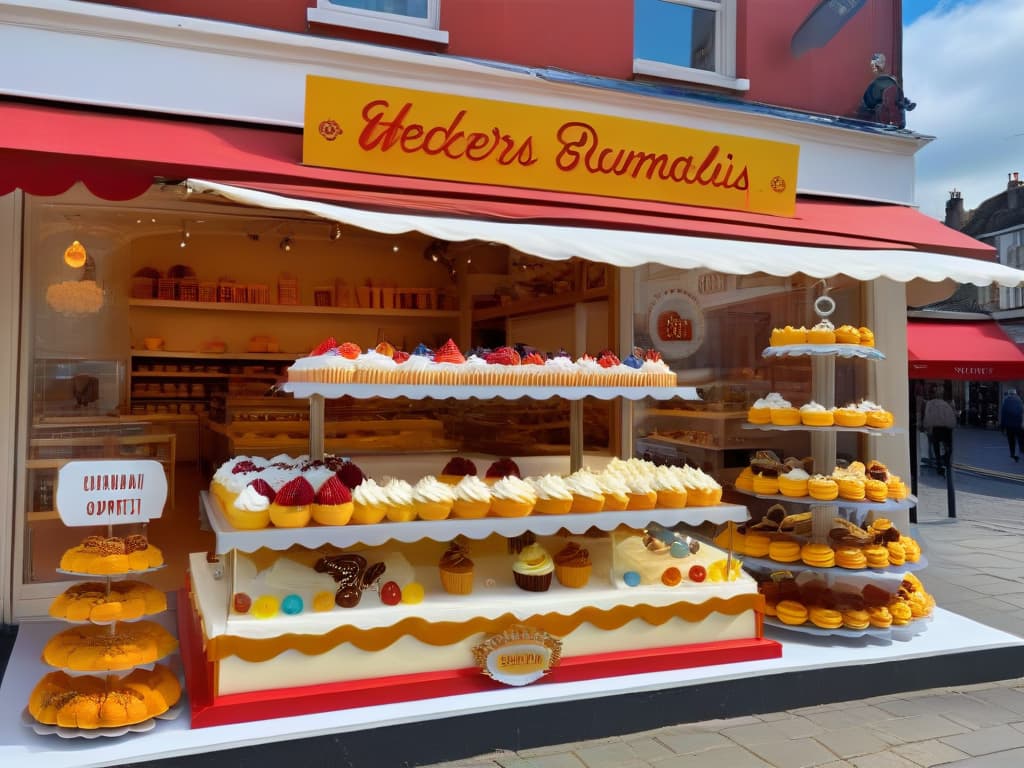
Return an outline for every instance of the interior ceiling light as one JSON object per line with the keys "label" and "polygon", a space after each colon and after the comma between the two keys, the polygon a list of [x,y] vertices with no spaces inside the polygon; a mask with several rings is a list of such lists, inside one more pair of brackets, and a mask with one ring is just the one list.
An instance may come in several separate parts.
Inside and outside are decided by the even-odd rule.
{"label": "interior ceiling light", "polygon": [[188,244],[190,237],[190,233],[188,229],[186,224],[183,223],[182,228],[182,233],[180,243],[180,248],[185,248]]}
{"label": "interior ceiling light", "polygon": [[286,252],[290,252],[292,249],[293,241],[290,236],[285,236],[280,242],[279,248]]}
{"label": "interior ceiling light", "polygon": [[68,247],[64,253],[64,261],[67,266],[74,268],[81,268],[86,264],[87,256],[87,252],[85,248],[79,241],[75,240]]}

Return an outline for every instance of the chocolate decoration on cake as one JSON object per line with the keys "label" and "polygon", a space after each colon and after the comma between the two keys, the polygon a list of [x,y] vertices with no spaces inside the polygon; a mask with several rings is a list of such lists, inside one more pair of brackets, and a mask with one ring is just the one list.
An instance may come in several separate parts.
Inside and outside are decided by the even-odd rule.
{"label": "chocolate decoration on cake", "polygon": [[361,580],[362,589],[367,589],[377,582],[384,574],[386,567],[383,562],[378,562],[369,566],[364,573]]}
{"label": "chocolate decoration on cake", "polygon": [[348,608],[355,607],[360,602],[362,590],[353,586],[339,588],[335,596],[335,602],[339,607]]}

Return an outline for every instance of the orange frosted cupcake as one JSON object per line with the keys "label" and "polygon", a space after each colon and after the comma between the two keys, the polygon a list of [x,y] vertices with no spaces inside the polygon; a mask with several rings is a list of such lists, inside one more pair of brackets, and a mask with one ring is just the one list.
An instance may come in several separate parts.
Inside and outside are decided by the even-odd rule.
{"label": "orange frosted cupcake", "polygon": [[833,425],[834,421],[834,417],[832,411],[813,401],[812,401],[800,407],[800,420],[803,425],[817,427],[828,427]]}
{"label": "orange frosted cupcake", "polygon": [[850,404],[845,407],[841,407],[833,409],[834,422],[836,426],[847,427],[863,427],[866,423],[866,412],[861,410],[854,404]]}
{"label": "orange frosted cupcake", "polygon": [[384,520],[388,510],[387,496],[383,489],[371,478],[367,478],[352,491],[354,505],[352,522],[359,524],[377,524]]}
{"label": "orange frosted cupcake", "polygon": [[452,508],[452,513],[456,518],[467,519],[475,519],[484,517],[489,513],[492,501],[491,490],[483,481],[473,475],[466,475],[453,488],[454,498]]}
{"label": "orange frosted cupcake", "polygon": [[315,499],[315,493],[313,487],[305,477],[299,476],[289,481],[277,491],[274,500],[269,507],[270,519],[274,526],[284,528],[305,527],[311,520],[311,507]]}
{"label": "orange frosted cupcake", "polygon": [[531,485],[537,498],[533,509],[533,514],[568,514],[573,504],[573,494],[563,479],[556,475],[549,474],[542,476],[528,478],[527,482]]}
{"label": "orange frosted cupcake", "polygon": [[439,481],[434,476],[424,476],[412,489],[412,509],[417,518],[423,520],[442,520],[448,518],[453,509],[455,498],[453,486]]}
{"label": "orange frosted cupcake", "polygon": [[596,475],[588,470],[580,469],[565,479],[565,483],[573,497],[570,513],[593,513],[601,511],[605,505],[605,496]]}
{"label": "orange frosted cupcake", "polygon": [[604,511],[621,511],[627,508],[629,501],[629,488],[622,479],[613,473],[603,472],[596,475],[597,481],[604,496]]}
{"label": "orange frosted cupcake", "polygon": [[491,506],[491,512],[495,515],[501,517],[522,517],[530,514],[537,501],[536,493],[531,485],[522,479],[512,476],[507,476],[496,482],[491,488],[492,501]]}
{"label": "orange frosted cupcake", "polygon": [[582,588],[588,583],[592,569],[592,564],[588,550],[582,547],[578,543],[570,541],[554,556],[555,570],[555,575],[560,585],[572,588]]}

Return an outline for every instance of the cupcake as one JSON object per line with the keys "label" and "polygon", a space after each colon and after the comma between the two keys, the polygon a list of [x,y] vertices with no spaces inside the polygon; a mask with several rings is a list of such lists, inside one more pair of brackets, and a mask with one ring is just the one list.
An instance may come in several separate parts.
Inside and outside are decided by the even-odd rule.
{"label": "cupcake", "polygon": [[788,325],[783,328],[776,328],[772,330],[770,341],[770,346],[782,346],[796,344],[803,344],[807,342],[807,329],[803,327],[797,328]]}
{"label": "cupcake", "polygon": [[534,513],[543,514],[567,514],[573,505],[573,494],[560,476],[548,474],[543,476],[529,478],[528,481],[536,495],[536,501],[533,509]]}
{"label": "cupcake", "polygon": [[880,429],[891,429],[894,424],[894,415],[880,406],[869,401],[862,401],[859,405],[860,410],[865,411],[865,422],[868,427]]}
{"label": "cupcake", "polygon": [[808,343],[813,344],[832,344],[836,343],[835,327],[828,319],[823,319],[808,331]]}
{"label": "cupcake", "polygon": [[835,500],[838,496],[839,490],[836,481],[830,477],[822,475],[812,475],[808,482],[808,492],[811,497],[823,501],[830,501]]}
{"label": "cupcake", "polygon": [[605,507],[605,497],[597,477],[595,474],[586,469],[579,469],[564,480],[573,497],[570,513],[592,513],[599,512]]}
{"label": "cupcake", "polygon": [[863,427],[866,423],[866,412],[862,410],[855,404],[850,404],[844,407],[838,407],[833,410],[834,420],[835,425],[845,427]]}
{"label": "cupcake", "polygon": [[862,326],[858,329],[859,331],[860,338],[859,345],[867,347],[875,347],[875,337],[873,332],[871,329]]}
{"label": "cupcake", "polygon": [[886,501],[888,497],[888,487],[885,481],[868,478],[864,481],[865,489],[865,495],[867,500],[880,503]]}
{"label": "cupcake", "polygon": [[525,547],[519,554],[513,566],[513,573],[516,585],[523,590],[535,592],[543,592],[549,589],[554,569],[553,560],[546,550],[535,542]]}
{"label": "cupcake", "polygon": [[477,476],[477,469],[473,461],[464,457],[454,457],[448,461],[438,478],[442,482],[448,483],[453,485],[458,483],[466,475]]}
{"label": "cupcake", "polygon": [[491,512],[495,515],[501,517],[520,517],[528,515],[532,511],[537,500],[536,493],[531,485],[522,479],[512,476],[508,476],[496,482],[491,488],[492,501],[491,506]]}
{"label": "cupcake", "polygon": [[754,478],[754,474],[753,469],[749,466],[743,468],[735,480],[734,485],[735,489],[748,492],[753,492]]}
{"label": "cupcake", "polygon": [[476,476],[466,475],[453,488],[453,500],[452,513],[456,518],[469,519],[481,518],[487,515],[490,510],[492,499],[490,488]]}
{"label": "cupcake", "polygon": [[346,525],[352,517],[354,506],[349,489],[334,475],[326,480],[320,487],[315,496],[311,512],[313,520],[322,525]]}
{"label": "cupcake", "polygon": [[652,485],[657,495],[656,505],[660,508],[681,508],[687,505],[687,490],[680,475],[667,466],[659,466],[655,471],[652,481]]}
{"label": "cupcake", "polygon": [[800,407],[800,419],[802,424],[806,426],[823,427],[833,426],[834,418],[833,412],[822,405],[812,401]]}
{"label": "cupcake", "polygon": [[522,477],[520,470],[515,461],[508,457],[503,457],[493,462],[486,471],[484,479],[488,484],[492,484],[503,477],[511,475],[517,477]]}
{"label": "cupcake", "polygon": [[835,337],[836,343],[860,345],[860,333],[858,328],[845,324],[835,329]]}
{"label": "cupcake", "polygon": [[413,520],[417,517],[414,508],[414,496],[412,486],[406,481],[396,478],[391,478],[382,488],[385,499],[385,517],[392,522],[408,522]]}
{"label": "cupcake", "polygon": [[442,483],[432,476],[424,476],[412,489],[412,506],[416,517],[422,520],[442,520],[447,518],[452,511],[455,499],[454,487],[448,484]]}
{"label": "cupcake", "polygon": [[228,521],[233,527],[244,530],[253,530],[265,528],[270,524],[270,505],[276,495],[273,488],[265,481],[260,478],[256,478],[240,493],[226,512]]}
{"label": "cupcake", "polygon": [[352,496],[354,504],[352,522],[359,524],[376,524],[384,520],[388,510],[387,497],[383,489],[371,478],[367,478],[352,491]]}
{"label": "cupcake", "polygon": [[754,471],[753,481],[752,485],[754,493],[764,496],[771,496],[780,493],[780,484],[778,474],[778,470],[765,467]]}
{"label": "cupcake", "polygon": [[779,493],[784,496],[795,498],[803,497],[808,495],[808,484],[810,476],[807,472],[799,468],[794,468],[786,472],[778,475]]}
{"label": "cupcake", "polygon": [[439,572],[442,585],[447,593],[460,595],[467,595],[472,592],[474,563],[468,556],[468,551],[464,543],[458,540],[452,542],[442,556],[439,563]]}
{"label": "cupcake", "polygon": [[687,495],[686,502],[687,506],[696,507],[714,506],[721,503],[723,489],[721,485],[712,477],[701,469],[687,465],[683,467],[671,467],[670,469],[681,481],[686,489]]}
{"label": "cupcake", "polygon": [[790,402],[785,400],[781,400],[774,402],[770,408],[770,424],[777,426],[798,426],[801,422],[801,414],[800,410],[792,406]]}
{"label": "cupcake", "polygon": [[629,491],[627,485],[617,476],[606,471],[595,475],[604,497],[604,511],[621,511],[627,508],[629,500]]}
{"label": "cupcake", "polygon": [[269,508],[270,520],[276,527],[287,528],[305,527],[311,519],[311,506],[314,501],[315,495],[312,485],[303,476],[298,476],[288,482],[278,490]]}
{"label": "cupcake", "polygon": [[555,575],[559,583],[563,586],[573,588],[580,588],[587,585],[592,569],[592,564],[588,550],[582,547],[578,543],[570,541],[554,556]]}

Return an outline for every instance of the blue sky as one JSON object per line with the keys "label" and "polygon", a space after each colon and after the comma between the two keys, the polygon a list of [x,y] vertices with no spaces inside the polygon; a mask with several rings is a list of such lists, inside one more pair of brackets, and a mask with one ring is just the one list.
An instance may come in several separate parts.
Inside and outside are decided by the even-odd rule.
{"label": "blue sky", "polygon": [[907,116],[907,128],[936,139],[916,153],[916,201],[922,212],[941,220],[950,190],[959,189],[968,211],[1004,189],[1010,172],[1024,173],[1024,100],[1021,96],[1021,60],[1024,47],[1024,0],[903,0],[904,16],[903,57],[903,86],[907,97],[918,104]]}

